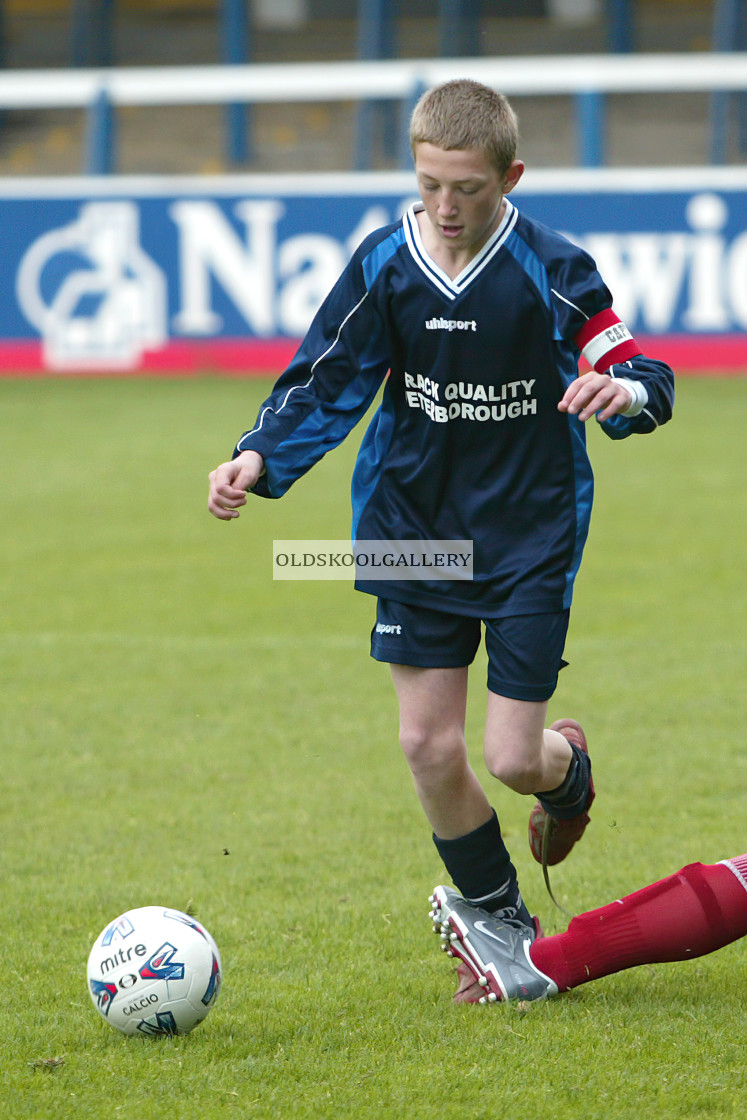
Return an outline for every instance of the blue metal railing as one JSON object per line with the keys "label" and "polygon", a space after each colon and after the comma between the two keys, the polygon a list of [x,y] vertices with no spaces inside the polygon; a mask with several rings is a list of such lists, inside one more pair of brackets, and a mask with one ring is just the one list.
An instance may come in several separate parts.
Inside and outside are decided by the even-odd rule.
{"label": "blue metal railing", "polygon": [[[736,106],[737,137],[740,151],[747,152],[747,95],[742,91],[735,94],[720,89],[711,95],[710,126],[710,159],[714,164],[724,163],[729,146],[732,103]],[[712,42],[714,50],[727,52],[747,50],[747,3],[743,0],[718,0],[714,6]]]}
{"label": "blue metal railing", "polygon": [[[405,117],[422,88],[465,74],[464,59],[429,59],[217,66],[80,69],[0,72],[0,110],[83,107],[88,117],[87,171],[103,174],[116,170],[116,112],[119,106],[212,104],[216,106],[329,101],[386,102],[403,116],[396,133],[405,140]],[[470,58],[467,70],[472,77],[503,90],[510,98],[563,96],[574,98],[577,136],[577,161],[581,166],[595,167],[605,162],[605,106],[608,95],[649,93],[653,95],[690,91],[704,95],[747,94],[747,51],[680,54],[579,55],[570,67],[566,56]],[[393,161],[409,167],[409,154],[405,146],[397,147]]]}
{"label": "blue metal railing", "polygon": [[[353,167],[358,170],[370,169],[377,146],[383,149],[388,159],[409,166],[406,121],[423,84],[419,83],[403,97],[359,98]],[[114,29],[116,0],[72,0],[72,62],[77,69],[93,65],[106,69],[114,60]],[[443,58],[479,57],[481,0],[432,0],[438,16],[438,47]],[[743,85],[737,89],[717,88],[710,93],[709,156],[713,164],[725,163],[734,132],[741,151],[747,151],[747,94]],[[396,54],[396,17],[401,8],[400,0],[357,0],[357,54],[360,61],[393,60]],[[107,83],[104,79],[87,105],[86,170],[103,175],[116,169],[116,108]],[[604,164],[606,156],[606,89],[592,86],[574,91],[576,126],[576,158],[579,165],[590,168]],[[223,62],[237,68],[251,61],[253,44],[249,0],[219,0]],[[714,52],[747,52],[747,0],[713,0],[712,41]],[[230,166],[246,165],[252,155],[251,97],[224,102],[226,160]],[[611,57],[635,50],[635,0],[604,0],[607,40]]]}
{"label": "blue metal railing", "polygon": [[[245,0],[221,0],[222,8],[222,34],[224,59],[228,65],[239,65],[247,63],[251,56],[251,24]],[[227,105],[225,109],[226,145],[229,164],[241,164],[247,160],[251,149],[250,120],[246,104],[234,102]]]}

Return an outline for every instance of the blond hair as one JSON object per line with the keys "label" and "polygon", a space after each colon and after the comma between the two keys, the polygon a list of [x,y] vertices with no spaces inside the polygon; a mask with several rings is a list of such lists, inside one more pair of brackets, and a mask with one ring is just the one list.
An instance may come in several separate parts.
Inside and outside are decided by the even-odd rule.
{"label": "blond hair", "polygon": [[448,81],[425,92],[413,110],[410,125],[410,143],[414,156],[417,143],[426,142],[445,150],[469,149],[482,151],[501,174],[505,174],[515,158],[518,141],[518,118],[504,95],[474,80],[460,79]]}

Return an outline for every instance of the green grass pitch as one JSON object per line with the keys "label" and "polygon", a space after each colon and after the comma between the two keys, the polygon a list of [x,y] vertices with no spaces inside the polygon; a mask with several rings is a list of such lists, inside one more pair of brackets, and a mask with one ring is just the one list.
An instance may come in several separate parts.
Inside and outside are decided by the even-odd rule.
{"label": "green grass pitch", "polygon": [[[632,970],[529,1009],[453,1006],[454,980],[427,922],[427,895],[442,874],[398,747],[395,703],[387,669],[367,656],[373,602],[344,583],[272,582],[272,538],[345,538],[349,527],[348,484],[357,438],[330,455],[281,502],[252,501],[237,523],[217,523],[206,512],[207,475],[251,422],[269,381],[57,379],[0,382],[2,405],[2,813],[0,1101],[7,1120],[105,1117],[430,1120],[435,1115],[602,1120],[744,1117],[747,1106],[747,945],[739,943],[700,961]],[[744,578],[747,380],[682,380],[674,422],[655,435],[615,444],[590,431],[598,497],[578,587],[564,673],[550,712],[582,719],[593,751],[598,795],[586,840],[552,877],[558,899],[574,913],[605,903],[696,860],[713,861],[747,850],[744,704],[746,605]],[[192,909],[214,934],[224,955],[224,988],[211,1017],[190,1036],[170,1040],[126,1039],[102,1023],[86,995],[85,964],[90,945],[106,921],[124,909],[154,903]],[[548,900],[524,836],[529,801],[495,788],[494,797],[528,902],[552,932],[568,921]],[[479,658],[473,672],[468,732],[479,774],[485,667]]]}

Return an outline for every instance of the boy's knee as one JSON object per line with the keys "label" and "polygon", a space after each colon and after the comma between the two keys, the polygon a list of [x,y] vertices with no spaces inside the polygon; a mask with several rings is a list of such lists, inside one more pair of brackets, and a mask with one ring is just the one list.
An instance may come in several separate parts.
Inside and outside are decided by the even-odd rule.
{"label": "boy's knee", "polygon": [[435,729],[426,726],[412,725],[400,729],[400,744],[410,767],[414,771],[430,768],[447,769],[461,762],[466,752],[464,736],[455,731],[450,732],[441,728]]}
{"label": "boy's knee", "polygon": [[539,789],[542,778],[542,772],[537,761],[531,754],[523,754],[516,752],[503,752],[489,755],[486,751],[486,765],[492,776],[512,790],[520,794],[533,794]]}

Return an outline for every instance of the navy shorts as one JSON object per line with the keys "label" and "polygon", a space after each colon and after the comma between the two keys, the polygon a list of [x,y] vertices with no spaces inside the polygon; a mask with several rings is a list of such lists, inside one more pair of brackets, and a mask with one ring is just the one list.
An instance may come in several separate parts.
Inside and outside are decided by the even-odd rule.
{"label": "navy shorts", "polygon": [[[558,612],[515,616],[483,620],[488,664],[487,684],[490,691],[509,698],[527,701],[546,701],[554,694],[560,669],[566,665],[563,654],[570,613],[568,609]],[[478,650],[481,638],[481,619],[453,614],[380,598],[377,603],[377,620],[371,634],[371,657],[383,662],[426,668],[455,668],[471,665]]]}

